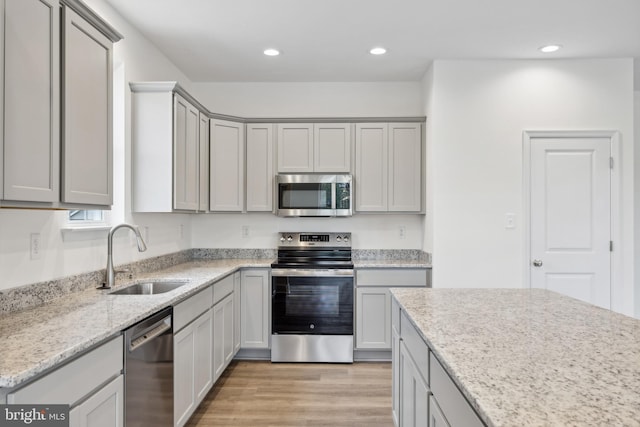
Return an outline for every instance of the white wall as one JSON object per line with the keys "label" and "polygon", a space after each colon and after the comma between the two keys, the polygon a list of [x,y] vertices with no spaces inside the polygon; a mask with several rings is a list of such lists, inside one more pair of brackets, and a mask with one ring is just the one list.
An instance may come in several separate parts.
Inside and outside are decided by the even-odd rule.
{"label": "white wall", "polygon": [[[352,232],[352,248],[361,249],[422,249],[422,240],[421,215],[368,215],[362,214],[347,218],[281,218],[269,213],[249,213],[247,214],[215,214],[194,216],[192,223],[192,242],[194,247],[219,248],[276,248],[278,232],[296,232],[300,231],[313,232],[319,231],[336,232]],[[242,237],[242,226],[249,226],[249,237]],[[399,226],[404,226],[406,230],[405,237],[400,237]]]}
{"label": "white wall", "polygon": [[[127,230],[120,230],[114,242],[114,263],[119,264],[172,252],[190,247],[190,217],[185,215],[131,215],[129,186],[125,184],[130,176],[130,93],[128,87],[128,81],[153,80],[178,80],[185,88],[190,88],[190,83],[184,74],[177,68],[146,39],[117,14],[104,0],[86,0],[87,4],[116,28],[125,37],[114,47],[114,66],[118,73],[122,73],[118,87],[114,87],[114,97],[119,106],[113,119],[120,122],[121,130],[116,132],[114,144],[114,174],[116,201],[113,214],[116,220],[138,223],[148,230],[148,251],[142,254],[138,253],[134,243],[127,235]],[[22,285],[104,268],[106,264],[106,231],[78,233],[63,238],[60,228],[66,224],[67,212],[56,211],[0,210],[0,290]],[[41,257],[35,261],[30,259],[30,233],[40,233],[42,242]],[[180,224],[185,228],[180,239]]]}
{"label": "white wall", "polygon": [[262,83],[255,83],[193,83],[194,96],[213,112],[250,118],[255,117],[392,117],[423,115],[421,101],[421,82],[396,82],[344,83],[318,82]]}
{"label": "white wall", "polygon": [[[434,285],[444,287],[522,287],[523,244],[522,154],[522,131],[527,130],[619,130],[622,136],[623,212],[624,287],[626,299],[618,310],[628,313],[632,312],[633,289],[633,61],[624,59],[604,60],[551,60],[547,61],[519,60],[438,60],[433,63],[432,80],[425,78],[427,96],[424,111],[431,111],[429,122],[433,160],[430,164],[432,180],[430,197],[434,212],[427,220],[433,222],[427,229],[433,229]],[[506,212],[515,212],[517,228],[513,230],[504,229]]]}

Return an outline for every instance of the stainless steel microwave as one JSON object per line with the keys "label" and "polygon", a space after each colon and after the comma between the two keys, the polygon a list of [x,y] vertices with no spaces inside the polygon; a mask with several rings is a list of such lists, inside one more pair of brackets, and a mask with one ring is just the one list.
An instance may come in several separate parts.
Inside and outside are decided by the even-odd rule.
{"label": "stainless steel microwave", "polygon": [[351,216],[353,211],[352,207],[353,199],[352,194],[353,190],[352,181],[352,176],[347,174],[333,175],[301,174],[282,174],[276,176],[276,212],[278,216],[301,217],[307,216],[316,217],[336,217]]}

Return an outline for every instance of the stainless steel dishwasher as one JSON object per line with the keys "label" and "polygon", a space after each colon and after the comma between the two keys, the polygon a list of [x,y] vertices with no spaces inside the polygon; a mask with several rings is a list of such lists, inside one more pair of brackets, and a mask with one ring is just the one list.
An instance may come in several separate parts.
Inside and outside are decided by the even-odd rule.
{"label": "stainless steel dishwasher", "polygon": [[124,366],[125,396],[125,427],[173,426],[174,386],[173,335],[172,308],[170,307],[143,320],[125,331],[125,362]]}

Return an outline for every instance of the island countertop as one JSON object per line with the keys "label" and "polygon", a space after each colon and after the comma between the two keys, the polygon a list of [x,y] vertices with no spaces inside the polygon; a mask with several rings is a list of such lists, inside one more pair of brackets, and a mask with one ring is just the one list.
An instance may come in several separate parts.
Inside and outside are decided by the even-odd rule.
{"label": "island countertop", "polygon": [[442,365],[483,421],[490,426],[640,426],[640,320],[609,311],[553,292],[537,289],[392,289],[392,293]]}

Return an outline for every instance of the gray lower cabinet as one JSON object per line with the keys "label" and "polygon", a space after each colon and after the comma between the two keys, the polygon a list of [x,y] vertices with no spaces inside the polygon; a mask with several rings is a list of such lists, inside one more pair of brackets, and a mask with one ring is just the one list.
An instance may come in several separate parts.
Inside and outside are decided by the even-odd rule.
{"label": "gray lower cabinet", "polygon": [[381,350],[388,351],[392,349],[392,318],[390,288],[397,287],[426,287],[428,282],[426,269],[397,268],[393,269],[379,268],[362,268],[356,270],[356,320],[355,324],[356,342],[356,350]]}
{"label": "gray lower cabinet", "polygon": [[213,296],[213,288],[211,286],[174,306],[174,426],[180,427],[186,424],[200,402],[213,385],[213,312],[212,308]]}
{"label": "gray lower cabinet", "polygon": [[395,300],[392,299],[393,346],[392,353],[392,385],[393,419],[395,427],[483,427],[483,423],[432,352],[416,328]]}
{"label": "gray lower cabinet", "polygon": [[400,377],[400,426],[405,427],[423,427],[428,425],[428,411],[429,389],[426,381],[422,376],[404,342],[400,341],[399,361]]}
{"label": "gray lower cabinet", "polygon": [[122,370],[123,366],[123,336],[118,336],[38,379],[7,394],[7,404],[70,404],[70,427],[96,427],[106,426],[124,427],[124,390]]}
{"label": "gray lower cabinet", "polygon": [[2,111],[0,119],[3,130],[0,142],[0,206],[61,208],[62,207],[99,206],[105,208],[112,204],[112,45],[122,37],[79,0],[0,0],[0,18],[4,24],[0,30],[0,70]]}
{"label": "gray lower cabinet", "polygon": [[269,318],[270,296],[269,269],[248,269],[241,272],[241,342],[240,347],[244,349],[268,349],[270,345],[270,329]]}
{"label": "gray lower cabinet", "polygon": [[214,324],[213,339],[213,360],[214,382],[218,379],[231,361],[235,354],[234,338],[235,334],[234,317],[235,299],[234,290],[235,286],[234,279],[234,275],[231,275],[214,284],[213,309]]}
{"label": "gray lower cabinet", "polygon": [[124,402],[123,391],[123,376],[120,375],[91,396],[85,401],[69,412],[69,427],[124,427],[124,423],[122,420],[122,410]]}

